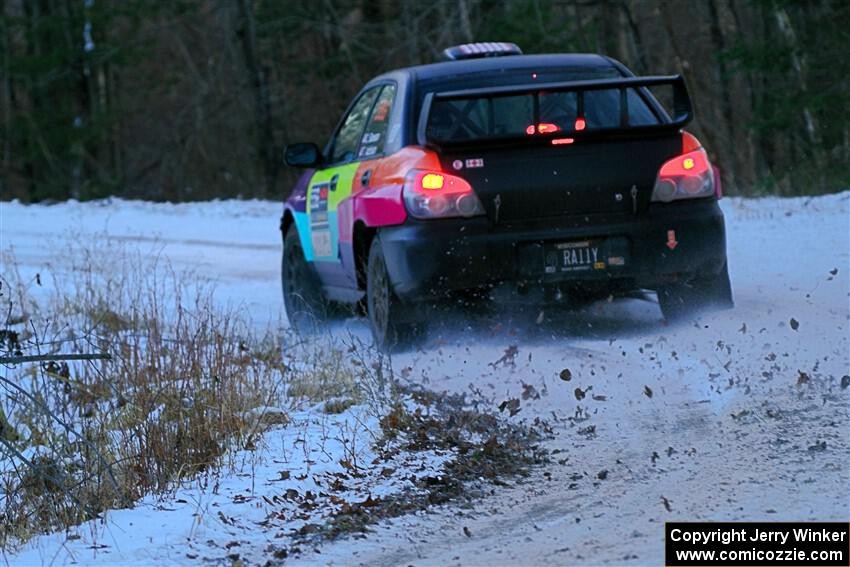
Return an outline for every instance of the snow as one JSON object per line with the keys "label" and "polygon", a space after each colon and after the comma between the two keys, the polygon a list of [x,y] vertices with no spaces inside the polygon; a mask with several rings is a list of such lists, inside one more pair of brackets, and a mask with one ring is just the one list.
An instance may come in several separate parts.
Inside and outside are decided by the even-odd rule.
{"label": "snow", "polygon": [[[821,197],[724,199],[730,271],[736,308],[667,326],[654,302],[629,299],[598,303],[533,328],[517,327],[507,318],[480,314],[465,322],[449,317],[435,325],[422,348],[392,357],[409,381],[438,391],[476,393],[475,400],[492,408],[509,399],[520,398],[526,383],[542,395],[522,401],[514,420],[546,419],[558,434],[548,445],[554,461],[525,483],[501,489],[468,511],[445,507],[428,516],[408,516],[384,523],[365,540],[342,539],[300,559],[299,563],[328,564],[508,564],[512,563],[659,564],[663,551],[664,520],[846,520],[850,514],[850,390],[839,387],[840,377],[850,373],[850,191]],[[13,250],[23,275],[30,277],[49,264],[55,270],[69,261],[56,252],[68,238],[100,240],[105,234],[167,258],[174,266],[215,282],[220,300],[244,307],[260,329],[277,320],[281,309],[279,280],[281,204],[258,201],[226,201],[173,205],[113,200],[45,206],[0,203],[0,252]],[[234,456],[235,470],[222,475],[217,493],[208,486],[186,486],[167,499],[147,498],[134,509],[107,513],[106,520],[71,531],[81,538],[68,541],[65,533],[40,537],[8,559],[12,563],[192,563],[190,556],[217,558],[227,555],[220,547],[237,540],[239,553],[250,562],[263,562],[278,530],[257,528],[266,511],[263,499],[293,486],[302,493],[318,488],[292,479],[309,469],[311,478],[339,470],[338,457],[323,463],[323,456],[294,449],[299,432],[314,440],[323,427],[309,411],[295,420],[303,429],[286,427],[267,434],[264,449]],[[362,318],[339,322],[333,333],[368,340],[368,330]],[[513,364],[493,365],[512,344],[519,348]],[[284,467],[292,471],[289,484],[273,481]],[[573,371],[569,383],[558,379],[563,367]],[[444,456],[431,455],[428,466],[438,468]],[[329,426],[346,427],[347,413]],[[588,392],[584,399],[576,400],[576,387]],[[366,492],[384,490],[377,484],[363,487]],[[239,519],[231,526],[217,514]],[[799,371],[811,378],[798,386]],[[368,463],[369,443],[360,446]],[[233,502],[242,493],[252,500]],[[110,548],[89,549],[96,542]],[[593,434],[578,431],[594,425]]]}
{"label": "snow", "polygon": [[[145,497],[131,509],[108,511],[102,521],[92,521],[66,531],[36,538],[5,559],[13,565],[30,565],[82,563],[88,565],[138,565],[193,563],[199,560],[221,560],[234,553],[250,564],[264,563],[269,554],[269,546],[279,545],[308,523],[320,523],[341,506],[340,502],[361,502],[370,496],[375,498],[414,488],[414,479],[438,474],[451,454],[425,451],[373,465],[376,455],[370,443],[380,431],[375,417],[358,406],[336,415],[326,415],[316,408],[291,413],[291,425],[273,430],[265,435],[263,446],[253,451],[241,451],[230,456],[231,469],[202,476],[164,497]],[[320,495],[336,479],[343,479],[347,489],[335,491],[336,503],[329,502]],[[356,475],[339,463],[344,458],[357,463]],[[381,469],[391,465],[397,474],[389,478],[381,476]],[[301,507],[305,497],[319,504],[312,510]]]}
{"label": "snow", "polygon": [[219,297],[244,308],[261,330],[277,322],[282,312],[280,285],[281,238],[278,226],[283,204],[263,201],[220,201],[174,204],[111,199],[84,203],[73,201],[47,206],[25,206],[15,202],[0,203],[0,251],[12,251],[21,264],[22,275],[26,279],[49,266],[54,270],[68,268],[72,260],[58,254],[70,239],[91,243],[95,251],[106,238],[130,245],[136,245],[144,255],[164,257],[177,270],[191,271],[197,278],[215,281]]}

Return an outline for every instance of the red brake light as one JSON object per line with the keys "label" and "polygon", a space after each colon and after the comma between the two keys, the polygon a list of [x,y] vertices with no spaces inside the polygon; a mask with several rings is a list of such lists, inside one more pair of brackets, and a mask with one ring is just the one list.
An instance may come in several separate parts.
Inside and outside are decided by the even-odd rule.
{"label": "red brake light", "polygon": [[552,145],[572,144],[575,141],[574,138],[556,138],[551,141]]}
{"label": "red brake light", "polygon": [[667,161],[661,168],[659,174],[660,177],[679,176],[695,176],[703,173],[710,169],[707,156],[704,150],[700,149],[690,152]]}
{"label": "red brake light", "polygon": [[526,135],[532,135],[536,133],[543,134],[556,132],[560,131],[560,127],[558,125],[550,123],[541,123],[537,124],[536,129],[534,124],[529,125],[526,129]]}
{"label": "red brake light", "polygon": [[420,219],[455,217],[469,217],[484,214],[484,209],[470,184],[464,179],[458,176],[440,172],[417,170],[411,170],[407,176],[403,191],[405,203],[409,213],[413,216]]}
{"label": "red brake light", "polygon": [[682,154],[687,153],[698,149],[702,147],[698,139],[693,135],[688,132],[684,131],[682,133]]}
{"label": "red brake light", "polygon": [[586,120],[582,117],[578,117],[580,118],[577,118],[574,125],[574,129],[577,131],[581,131],[585,129],[586,127]]}
{"label": "red brake light", "polygon": [[703,148],[698,148],[673,158],[664,163],[660,169],[658,174],[652,196],[653,201],[669,202],[675,200],[702,197],[708,197],[715,194],[715,182],[713,169]]}

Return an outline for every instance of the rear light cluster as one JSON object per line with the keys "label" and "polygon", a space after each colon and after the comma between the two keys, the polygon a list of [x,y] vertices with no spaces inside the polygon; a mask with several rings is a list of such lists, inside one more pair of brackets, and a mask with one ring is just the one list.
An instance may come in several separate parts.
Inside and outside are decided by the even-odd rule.
{"label": "rear light cluster", "polygon": [[[526,129],[526,135],[543,134],[548,134],[561,131],[561,127],[556,124],[550,123],[530,124]],[[576,131],[581,131],[586,129],[587,124],[585,118],[579,116],[574,123],[573,129]]]}
{"label": "rear light cluster", "polygon": [[706,153],[696,138],[691,134],[683,132],[683,153],[663,164],[659,171],[652,194],[652,201],[661,202],[667,202],[683,199],[710,197],[715,194],[715,178],[713,169]]}
{"label": "rear light cluster", "polygon": [[412,170],[407,175],[403,192],[405,204],[408,211],[413,217],[424,219],[459,217],[469,217],[483,215],[485,211],[480,201],[470,185],[466,180],[460,177],[441,172],[422,170]]}

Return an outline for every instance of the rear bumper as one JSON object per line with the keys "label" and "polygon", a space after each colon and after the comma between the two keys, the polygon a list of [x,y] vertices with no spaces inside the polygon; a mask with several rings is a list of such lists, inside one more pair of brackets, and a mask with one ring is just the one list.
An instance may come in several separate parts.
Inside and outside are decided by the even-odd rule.
{"label": "rear bumper", "polygon": [[[542,220],[534,223],[505,223],[494,226],[487,218],[418,221],[410,218],[405,224],[381,229],[381,241],[390,277],[397,295],[408,302],[443,296],[454,291],[480,289],[506,282],[541,286],[574,283],[600,284],[629,282],[638,287],[653,289],[663,283],[696,275],[717,273],[726,263],[725,220],[715,199],[651,204],[648,210],[637,215],[591,215]],[[544,270],[544,244],[573,241],[589,238],[608,243],[626,258],[625,265],[576,273],[546,274]]]}

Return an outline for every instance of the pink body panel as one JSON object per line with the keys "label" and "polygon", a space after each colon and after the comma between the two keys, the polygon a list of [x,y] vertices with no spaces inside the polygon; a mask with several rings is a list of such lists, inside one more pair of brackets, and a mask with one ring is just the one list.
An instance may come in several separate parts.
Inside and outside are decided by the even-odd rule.
{"label": "pink body panel", "polygon": [[[386,186],[365,190],[354,196],[354,220],[363,221],[367,226],[374,227],[402,224],[406,219],[407,215],[402,195],[403,185],[397,184],[392,184]],[[353,222],[349,221],[352,227]]]}
{"label": "pink body panel", "polygon": [[340,203],[337,210],[338,216],[339,241],[350,245],[353,238],[353,227],[359,220],[369,227],[389,226],[401,224],[408,218],[402,192],[407,173],[413,168],[440,170],[439,158],[432,152],[416,146],[408,146],[389,156],[367,161],[361,163],[354,178],[356,184],[367,171],[371,170],[369,185],[365,188],[355,187],[350,198]]}

